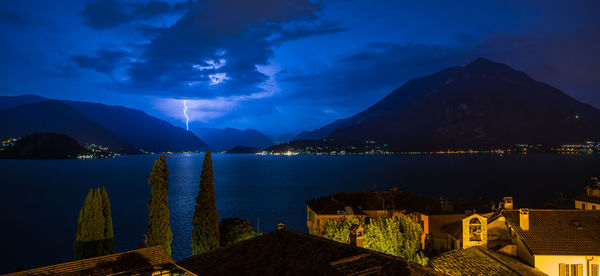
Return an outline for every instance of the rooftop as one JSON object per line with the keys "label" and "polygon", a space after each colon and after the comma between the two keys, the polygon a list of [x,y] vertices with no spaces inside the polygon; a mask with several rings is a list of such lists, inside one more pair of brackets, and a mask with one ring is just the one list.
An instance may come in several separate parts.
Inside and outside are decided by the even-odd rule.
{"label": "rooftop", "polygon": [[343,275],[365,275],[362,273],[373,273],[371,275],[443,275],[434,270],[405,259],[346,244],[336,242],[326,239],[292,230],[287,228],[283,228],[266,234],[200,255],[193,256],[178,262],[179,265],[199,275],[233,275],[242,273],[246,275],[311,275],[320,274]]}
{"label": "rooftop", "polygon": [[530,276],[547,275],[539,270],[528,265],[513,257],[498,253],[491,250],[480,247],[473,247],[466,249],[457,249],[442,254],[430,261],[430,265],[438,271],[451,275],[526,275]]}
{"label": "rooftop", "polygon": [[386,191],[384,192],[367,192],[339,193],[332,195],[306,201],[306,203],[316,214],[338,214],[338,211],[343,211],[346,206],[351,206],[355,214],[365,214],[361,211],[378,210],[391,210],[417,212],[425,214],[454,213],[463,213],[467,211],[487,212],[491,211],[491,202],[482,200],[470,202],[451,202],[451,210],[442,209],[442,201],[438,198],[432,198],[413,195],[405,192],[400,192]]}
{"label": "rooftop", "polygon": [[578,196],[575,200],[592,203],[599,204],[600,204],[600,197],[587,195],[588,194],[584,194],[579,196]]}
{"label": "rooftop", "polygon": [[[150,274],[152,271],[165,269],[186,272],[186,271],[175,265],[174,261],[165,250],[162,246],[155,246],[131,251],[75,261],[28,270],[6,274],[11,276],[24,275],[30,276],[43,275],[104,275],[121,274],[128,275],[136,273],[146,273]],[[187,272],[187,275],[194,275],[194,274]]]}
{"label": "rooftop", "polygon": [[507,221],[515,230],[522,239],[525,245],[533,255],[600,255],[600,221],[600,211],[582,210],[536,210],[534,209],[529,211],[529,230],[525,231],[520,228],[520,215],[519,210],[504,210],[503,213]]}

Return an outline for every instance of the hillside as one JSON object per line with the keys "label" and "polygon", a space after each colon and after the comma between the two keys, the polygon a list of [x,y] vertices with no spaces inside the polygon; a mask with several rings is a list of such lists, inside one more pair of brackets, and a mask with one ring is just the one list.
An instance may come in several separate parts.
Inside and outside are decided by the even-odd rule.
{"label": "hillside", "polygon": [[[119,106],[111,106],[95,103],[72,101],[53,101],[63,104],[59,109],[63,109],[66,105],[72,114],[77,113],[74,118],[78,120],[82,117],[94,127],[99,126],[105,130],[101,132],[109,132],[112,140],[118,139],[120,144],[132,145],[126,147],[136,152],[135,148],[150,152],[179,151],[196,151],[207,150],[208,146],[192,133],[172,125],[167,122],[151,116],[142,111]],[[56,118],[52,117],[43,119],[49,124],[34,125],[26,131],[0,131],[0,137],[10,137],[26,132],[25,135],[30,133],[48,131],[65,132],[62,130],[72,124],[68,118]],[[0,96],[0,113],[5,112],[9,109],[42,102],[48,99],[33,95],[25,95],[21,96]],[[27,117],[34,118],[45,117],[43,109],[28,108]],[[13,124],[18,125],[19,120],[7,121],[0,117],[0,124]],[[80,140],[80,135],[71,135],[82,144],[87,144],[90,140],[88,135],[87,139]],[[98,140],[107,142],[103,134]]]}
{"label": "hillside", "polygon": [[191,130],[197,135],[206,142],[209,146],[215,150],[220,151],[228,150],[238,146],[250,147],[262,149],[270,146],[274,144],[269,138],[259,131],[252,129],[240,130],[232,128],[219,129],[213,128],[199,128]]}
{"label": "hillside", "polygon": [[518,144],[533,144],[556,145],[581,142],[600,139],[600,111],[578,101],[549,85],[535,80],[524,74],[506,65],[479,58],[465,67],[452,67],[431,75],[410,80],[368,109],[349,118],[338,121],[312,132],[318,138],[325,134],[330,144],[356,145],[368,140],[375,141],[379,144],[387,144],[395,151],[430,150],[441,150],[451,148],[483,148]]}
{"label": "hillside", "polygon": [[75,158],[79,155],[87,151],[82,147],[72,138],[66,135],[57,133],[38,133],[24,136],[14,145],[0,152],[0,158],[13,159],[62,159]]}
{"label": "hillside", "polygon": [[62,102],[53,100],[49,100],[41,102],[21,105],[0,111],[0,139],[15,138],[22,137],[33,133],[46,132],[55,132],[64,134],[73,138],[82,145],[93,144],[101,145],[110,147],[114,151],[120,153],[138,153],[135,148],[118,137],[102,126],[89,120],[79,112]]}
{"label": "hillside", "polygon": [[110,106],[102,104],[94,103],[70,101],[63,102],[77,110],[90,120],[101,125],[128,143],[149,152],[180,151],[198,151],[207,150],[208,146],[191,132],[179,127],[174,126],[167,122],[151,116],[142,111],[119,106]]}

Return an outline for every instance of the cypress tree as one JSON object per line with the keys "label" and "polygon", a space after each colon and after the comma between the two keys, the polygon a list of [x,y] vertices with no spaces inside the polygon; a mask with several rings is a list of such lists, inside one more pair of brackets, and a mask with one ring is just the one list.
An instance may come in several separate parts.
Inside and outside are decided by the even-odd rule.
{"label": "cypress tree", "polygon": [[214,186],[214,181],[212,165],[211,152],[206,152],[201,177],[199,194],[196,199],[196,204],[193,218],[192,245],[193,255],[195,255],[210,251],[218,248],[220,243],[219,232],[219,217],[216,205]]}
{"label": "cypress tree", "polygon": [[114,237],[112,219],[111,208],[109,199],[107,191],[105,187],[103,187],[101,193],[102,191],[102,212],[105,220],[104,229],[104,244],[103,248],[104,254],[110,254],[114,253]]}
{"label": "cypress tree", "polygon": [[146,245],[149,246],[162,245],[170,255],[171,253],[171,249],[172,235],[169,218],[170,215],[168,205],[168,169],[165,155],[161,155],[158,160],[154,163],[148,182],[151,186],[151,191],[150,200],[148,206],[148,223],[146,241]]}
{"label": "cypress tree", "polygon": [[87,195],[79,214],[78,221],[75,244],[75,259],[81,259],[100,256],[108,254],[114,253],[112,222],[110,210],[110,205],[107,193],[104,187],[102,191],[99,189],[90,189]]}

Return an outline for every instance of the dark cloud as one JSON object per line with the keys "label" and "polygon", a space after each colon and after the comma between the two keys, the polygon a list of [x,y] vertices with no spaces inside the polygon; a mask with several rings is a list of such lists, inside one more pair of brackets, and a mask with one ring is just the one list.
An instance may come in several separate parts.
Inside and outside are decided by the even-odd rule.
{"label": "dark cloud", "polygon": [[[256,86],[266,80],[267,76],[257,70],[256,66],[268,64],[273,54],[272,47],[286,40],[292,40],[304,37],[338,32],[342,30],[333,23],[319,21],[315,15],[320,6],[307,0],[291,0],[229,1],[206,1],[195,5],[171,27],[164,29],[147,29],[154,37],[143,53],[139,62],[132,64],[128,71],[131,81],[130,86],[141,92],[154,91],[158,93],[169,93],[187,97],[208,98],[215,96],[246,95],[261,90]],[[218,75],[223,76],[225,81],[210,86],[211,79]],[[223,60],[223,66],[208,68],[207,64]]]}
{"label": "dark cloud", "polygon": [[30,25],[34,23],[35,22],[31,18],[26,15],[18,13],[6,11],[1,11],[0,9],[0,23],[6,24],[17,25]]}
{"label": "dark cloud", "polygon": [[292,23],[287,26],[277,25],[272,26],[274,35],[270,40],[274,43],[280,43],[288,41],[291,41],[303,38],[322,35],[333,34],[345,31],[346,29],[340,26],[336,23],[327,21],[321,21],[319,22],[309,22],[309,25],[303,24],[296,24]]}
{"label": "dark cloud", "polygon": [[93,55],[75,55],[70,58],[75,62],[78,67],[82,68],[95,70],[102,73],[109,73],[116,69],[122,63],[124,59],[130,56],[128,52],[120,50],[110,50],[102,49],[100,50],[96,50]]}
{"label": "dark cloud", "polygon": [[142,20],[148,20],[158,16],[185,11],[193,4],[191,1],[172,5],[166,2],[153,1],[141,3],[124,3],[113,0],[99,0],[101,1],[87,4],[82,12],[86,24],[95,29],[102,30],[116,27],[120,25]]}

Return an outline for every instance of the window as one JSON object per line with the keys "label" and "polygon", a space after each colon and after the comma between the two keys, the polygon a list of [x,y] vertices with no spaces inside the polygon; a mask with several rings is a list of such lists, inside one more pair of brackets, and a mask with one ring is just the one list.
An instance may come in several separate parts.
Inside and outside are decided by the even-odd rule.
{"label": "window", "polygon": [[470,220],[469,225],[469,240],[472,241],[482,241],[482,227],[481,222],[478,218],[474,218]]}
{"label": "window", "polygon": [[583,276],[583,264],[559,264],[559,276]]}
{"label": "window", "polygon": [[596,210],[596,205],[592,205],[592,210]]}
{"label": "window", "polygon": [[345,215],[345,211],[339,210],[337,211],[338,215]]}
{"label": "window", "polygon": [[586,208],[586,204],[582,204],[582,210],[585,210]]}
{"label": "window", "polygon": [[307,209],[307,220],[312,222],[314,220],[314,216],[313,212]]}
{"label": "window", "polygon": [[591,264],[591,271],[590,275],[593,276],[600,276],[600,265],[598,264]]}

